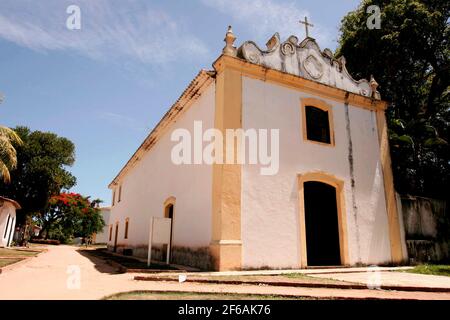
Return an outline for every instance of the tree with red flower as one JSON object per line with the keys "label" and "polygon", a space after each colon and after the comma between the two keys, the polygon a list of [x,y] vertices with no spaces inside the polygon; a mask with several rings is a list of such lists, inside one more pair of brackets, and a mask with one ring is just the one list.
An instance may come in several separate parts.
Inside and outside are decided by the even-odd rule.
{"label": "tree with red flower", "polygon": [[100,213],[99,206],[101,200],[95,200],[91,201],[89,197],[83,196],[77,193],[65,193],[65,192],[51,197],[45,214],[41,215],[39,219],[43,228],[42,228],[40,236],[45,236],[45,240],[49,238],[59,240],[65,243],[69,242],[74,237],[81,237],[86,238],[90,237],[95,233],[99,232],[104,228],[105,223]]}

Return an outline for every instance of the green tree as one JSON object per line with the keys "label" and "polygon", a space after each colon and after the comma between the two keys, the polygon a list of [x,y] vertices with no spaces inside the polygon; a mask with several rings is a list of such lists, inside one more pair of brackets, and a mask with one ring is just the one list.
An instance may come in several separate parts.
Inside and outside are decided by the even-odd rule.
{"label": "green tree", "polygon": [[98,207],[98,205],[103,201],[96,199],[91,204],[91,209],[87,210],[81,214],[79,222],[79,227],[75,235],[81,236],[85,239],[91,237],[95,234],[101,232],[106,225],[104,220]]}
{"label": "green tree", "polygon": [[21,145],[22,141],[15,131],[7,127],[0,126],[0,177],[5,184],[10,183],[11,181],[10,170],[17,168],[17,152],[13,145]]}
{"label": "green tree", "polygon": [[[383,99],[391,102],[387,112],[395,185],[398,192],[442,198],[447,197],[450,174],[450,159],[449,136],[450,108],[449,90],[450,72],[450,50],[449,43],[450,35],[449,20],[450,2],[446,0],[364,0],[356,10],[349,13],[342,19],[340,42],[337,55],[345,55],[349,72],[356,78],[367,78],[373,74],[379,83]],[[369,29],[366,23],[371,13],[366,12],[369,5],[377,5],[381,10],[381,29]]]}
{"label": "green tree", "polygon": [[17,142],[14,146],[17,152],[17,168],[11,171],[11,184],[0,183],[0,194],[14,199],[20,203],[22,209],[18,218],[19,223],[23,222],[24,216],[44,212],[51,196],[59,194],[64,189],[69,189],[75,185],[77,179],[65,169],[74,163],[75,157],[75,148],[73,143],[66,138],[60,137],[53,133],[37,131],[32,131],[25,127],[18,127],[14,130],[23,142],[20,146]]}

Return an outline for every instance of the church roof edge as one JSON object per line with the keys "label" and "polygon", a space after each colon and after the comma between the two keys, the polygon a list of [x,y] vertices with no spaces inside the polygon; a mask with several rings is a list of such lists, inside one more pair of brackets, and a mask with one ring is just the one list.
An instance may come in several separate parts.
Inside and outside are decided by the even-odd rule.
{"label": "church roof edge", "polygon": [[199,98],[203,92],[202,89],[206,88],[212,81],[215,75],[215,71],[202,69],[194,78],[176,101],[156,125],[131,157],[108,186],[110,189],[119,183],[121,177],[137,163],[145,152],[151,149],[151,148],[157,141],[162,132],[170,122],[182,112],[185,107],[195,100]]}
{"label": "church roof edge", "polygon": [[20,210],[21,208],[20,204],[16,201],[2,196],[0,196],[0,201],[8,202],[12,204],[17,210]]}

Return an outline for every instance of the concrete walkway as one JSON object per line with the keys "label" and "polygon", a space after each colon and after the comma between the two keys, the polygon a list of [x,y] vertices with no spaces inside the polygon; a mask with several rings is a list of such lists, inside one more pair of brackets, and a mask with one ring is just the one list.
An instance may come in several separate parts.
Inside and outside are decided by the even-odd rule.
{"label": "concrete walkway", "polygon": [[320,278],[324,278],[365,284],[377,282],[384,286],[416,287],[431,288],[446,288],[450,289],[450,277],[442,276],[418,274],[403,272],[392,272],[380,271],[377,275],[373,272],[343,273],[319,274],[313,274],[309,276]]}
{"label": "concrete walkway", "polygon": [[[0,274],[0,299],[100,299],[105,296],[117,293],[139,290],[163,291],[221,292],[253,294],[275,294],[287,296],[298,296],[323,298],[392,299],[440,299],[450,300],[450,293],[403,292],[376,290],[360,290],[317,288],[297,288],[272,286],[270,287],[250,285],[220,285],[203,284],[136,281],[132,280],[136,274],[115,274],[114,269],[106,264],[101,260],[83,255],[74,246],[49,246],[48,251],[18,266]],[[80,281],[78,285],[77,277]]]}

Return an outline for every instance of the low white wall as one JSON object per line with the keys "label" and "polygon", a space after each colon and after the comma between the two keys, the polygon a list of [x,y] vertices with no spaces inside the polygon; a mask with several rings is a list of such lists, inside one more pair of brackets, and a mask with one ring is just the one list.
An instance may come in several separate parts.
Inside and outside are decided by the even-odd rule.
{"label": "low white wall", "polygon": [[107,243],[109,238],[109,234],[110,214],[111,212],[110,208],[100,208],[100,211],[103,218],[105,222],[105,226],[102,231],[96,234],[95,239],[95,243],[102,244]]}
{"label": "low white wall", "polygon": [[[346,117],[344,104],[270,83],[244,77],[243,82],[243,128],[280,129],[280,166],[279,173],[273,176],[260,175],[260,165],[244,165],[242,172],[242,213],[243,268],[256,268],[266,266],[284,268],[298,267],[300,259],[298,194],[297,175],[318,170],[331,174],[344,181],[346,214],[350,260],[352,264],[360,262],[365,264],[384,263],[390,261],[390,248],[383,180],[380,163],[379,146],[375,114],[368,110],[350,106],[349,111],[351,137],[353,148],[355,190],[352,191],[349,158],[349,139],[346,128]],[[335,146],[331,147],[304,141],[302,134],[302,117],[300,101],[302,97],[312,97],[324,100],[333,107]]]}
{"label": "low white wall", "polygon": [[409,257],[413,263],[421,262],[426,263],[447,263],[450,259],[450,216],[449,212],[448,201],[440,199],[434,199],[422,197],[408,196],[401,196],[397,194],[399,214],[401,222],[403,219],[404,231],[403,235],[405,240],[404,254],[406,255],[405,260]]}

